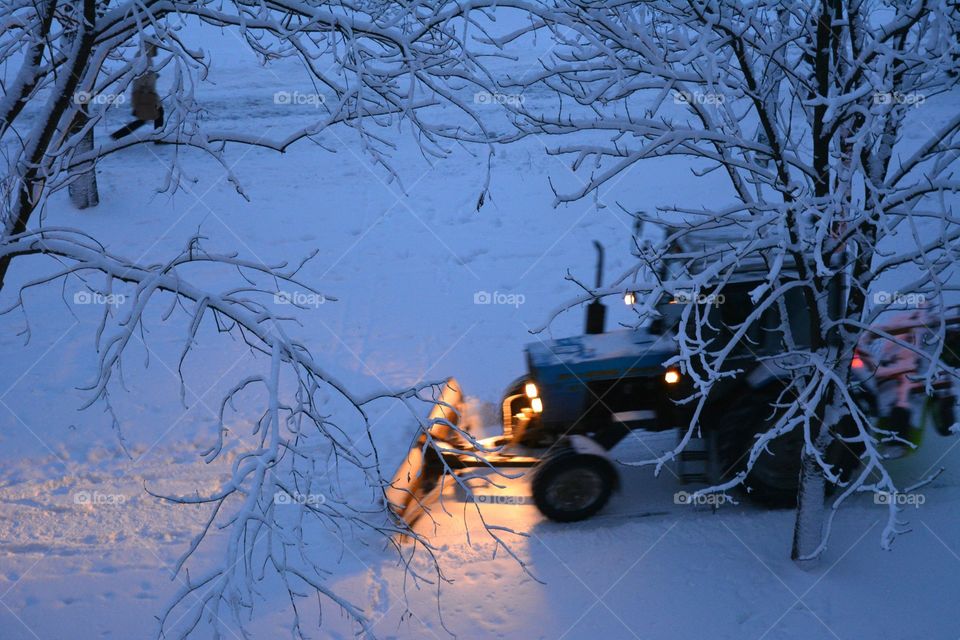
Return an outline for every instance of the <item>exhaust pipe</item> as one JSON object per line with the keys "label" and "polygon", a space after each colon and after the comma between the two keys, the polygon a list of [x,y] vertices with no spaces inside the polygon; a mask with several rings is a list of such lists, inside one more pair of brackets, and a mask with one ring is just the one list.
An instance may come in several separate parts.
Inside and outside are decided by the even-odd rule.
{"label": "exhaust pipe", "polygon": [[[587,305],[585,334],[603,334],[605,327],[605,314],[606,308],[599,298]],[[595,240],[594,245],[597,251],[597,262],[595,284],[595,288],[599,289],[602,285],[603,266],[604,258],[604,248],[599,242]]]}

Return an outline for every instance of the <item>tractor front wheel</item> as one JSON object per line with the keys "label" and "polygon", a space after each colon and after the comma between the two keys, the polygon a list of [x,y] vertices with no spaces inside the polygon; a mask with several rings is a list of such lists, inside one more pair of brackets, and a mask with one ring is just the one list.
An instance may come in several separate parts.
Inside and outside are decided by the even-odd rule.
{"label": "tractor front wheel", "polygon": [[608,501],[616,484],[616,472],[610,462],[599,456],[579,453],[571,448],[565,448],[544,460],[535,468],[532,483],[533,500],[538,509],[549,519],[560,522],[571,522],[586,519],[598,512]]}

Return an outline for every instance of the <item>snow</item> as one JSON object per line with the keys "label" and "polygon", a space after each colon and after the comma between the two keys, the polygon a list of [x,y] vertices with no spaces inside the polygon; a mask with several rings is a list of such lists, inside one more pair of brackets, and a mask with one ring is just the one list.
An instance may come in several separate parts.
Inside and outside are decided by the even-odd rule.
{"label": "snow", "polygon": [[[398,133],[395,160],[404,190],[361,155],[353,134],[331,131],[319,137],[334,153],[303,143],[280,155],[257,149],[232,149],[233,168],[251,201],[245,202],[215,164],[189,152],[182,158],[189,180],[176,195],[155,193],[174,149],[162,146],[135,147],[100,164],[101,205],[92,211],[74,211],[61,193],[48,210],[43,224],[82,227],[116,251],[161,262],[199,230],[213,248],[237,250],[264,262],[298,259],[320,250],[301,275],[331,298],[297,315],[303,325],[295,332],[338,378],[360,394],[455,375],[473,398],[495,403],[506,384],[524,371],[523,347],[550,307],[581,292],[563,278],[568,269],[587,282],[593,275],[593,238],[607,246],[607,274],[619,273],[630,265],[629,220],[615,202],[674,202],[677,176],[690,174],[682,163],[666,159],[655,174],[633,173],[603,194],[604,209],[586,201],[553,210],[548,178],[570,181],[569,172],[534,138],[496,152],[491,200],[476,212],[487,159],[456,146],[447,160],[427,163],[405,130]],[[431,533],[447,577],[438,609],[435,585],[413,585],[391,549],[366,532],[311,531],[310,544],[330,575],[328,585],[364,610],[381,638],[445,638],[448,630],[462,638],[831,638],[922,639],[958,637],[960,626],[952,606],[960,595],[959,447],[931,432],[918,455],[895,464],[906,485],[942,465],[948,471],[923,491],[926,503],[904,511],[914,530],[882,553],[877,540],[886,511],[865,495],[838,515],[830,548],[818,569],[803,572],[788,560],[793,513],[729,504],[716,512],[675,504],[680,486],[668,471],[653,479],[648,470],[622,468],[624,489],[598,518],[571,526],[546,522],[530,504],[485,504],[487,520],[527,534],[507,537],[529,573],[486,536],[471,509],[452,509]],[[0,317],[0,637],[11,640],[35,638],[142,638],[156,634],[156,617],[182,583],[170,571],[204,522],[205,508],[167,505],[144,491],[181,494],[213,491],[228,478],[230,462],[257,416],[255,403],[241,404],[231,418],[226,456],[208,466],[198,456],[216,437],[217,393],[270,364],[207,327],[186,366],[186,408],[180,402],[177,360],[186,330],[182,322],[154,323],[125,363],[123,386],[111,395],[133,458],[125,456],[99,404],[80,413],[94,366],[93,338],[100,308],[71,303],[82,285],[73,279],[65,290],[39,289],[27,295],[31,341],[24,346],[23,316]],[[242,129],[280,131],[310,105],[275,105],[274,92],[299,90],[292,68],[252,69],[238,60],[217,65],[198,99],[209,105],[211,118]],[[374,432],[381,450],[400,460],[415,426],[401,406],[384,401],[375,405]],[[254,638],[283,637],[289,628],[289,604],[279,590],[265,591],[247,628]],[[357,629],[328,601],[312,637],[351,638]],[[15,261],[0,307],[10,303],[15,284],[54,267],[38,257]],[[614,454],[624,460],[674,445],[662,439],[629,438]],[[724,183],[710,175],[684,186],[685,201],[716,198]],[[552,325],[551,337],[574,335],[582,329],[582,315],[569,313]],[[527,496],[524,480],[504,482],[503,496]],[[220,557],[209,546],[199,555],[196,576]],[[630,319],[626,307],[610,306],[607,327]],[[502,294],[513,303],[474,304],[477,293]],[[345,490],[363,494],[361,485],[347,483]],[[240,636],[235,620],[224,621]]]}

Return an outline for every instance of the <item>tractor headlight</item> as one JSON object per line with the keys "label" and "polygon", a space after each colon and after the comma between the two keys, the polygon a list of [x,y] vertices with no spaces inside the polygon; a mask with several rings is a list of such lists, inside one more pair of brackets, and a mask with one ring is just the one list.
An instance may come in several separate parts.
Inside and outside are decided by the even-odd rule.
{"label": "tractor headlight", "polygon": [[531,382],[527,382],[524,389],[525,393],[528,398],[533,399],[537,398],[539,394],[538,389],[535,383]]}
{"label": "tractor headlight", "polygon": [[532,399],[531,403],[531,407],[534,413],[538,414],[542,413],[543,409],[543,403],[541,398],[537,397]]}

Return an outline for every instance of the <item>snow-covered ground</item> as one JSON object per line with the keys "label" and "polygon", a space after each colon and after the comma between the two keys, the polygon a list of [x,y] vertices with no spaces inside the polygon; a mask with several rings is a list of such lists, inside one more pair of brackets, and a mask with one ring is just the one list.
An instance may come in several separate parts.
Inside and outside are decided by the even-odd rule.
{"label": "snow-covered ground", "polygon": [[[395,132],[399,146],[394,157],[405,191],[361,155],[354,135],[337,130],[319,136],[335,153],[301,143],[282,156],[255,149],[234,149],[230,159],[251,201],[241,199],[220,168],[192,153],[184,157],[188,181],[176,195],[157,194],[173,147],[139,147],[100,164],[101,206],[79,213],[61,196],[47,212],[43,224],[82,227],[118,253],[163,260],[200,232],[212,248],[233,249],[262,262],[293,261],[319,250],[301,275],[335,300],[300,314],[299,334],[326,368],[361,393],[456,375],[469,395],[490,403],[524,367],[523,346],[551,308],[578,292],[564,275],[592,276],[594,238],[606,244],[609,274],[629,265],[629,219],[616,204],[632,208],[715,197],[722,183],[692,178],[685,165],[664,160],[655,174],[634,170],[594,201],[553,209],[549,182],[576,179],[534,139],[496,151],[491,201],[476,211],[486,158],[457,147],[446,161],[427,163],[406,131]],[[738,505],[712,512],[675,505],[674,493],[683,489],[668,469],[656,480],[645,470],[624,469],[624,491],[595,520],[564,526],[544,521],[530,504],[484,506],[488,522],[511,526],[526,535],[506,537],[527,571],[484,534],[474,515],[455,510],[432,531],[447,579],[437,606],[435,587],[411,584],[393,552],[376,539],[319,533],[309,541],[328,562],[330,586],[365,610],[380,638],[550,638],[958,638],[960,624],[952,605],[960,595],[960,446],[931,432],[922,450],[896,469],[906,484],[941,465],[948,470],[923,493],[927,503],[904,513],[914,529],[888,553],[878,549],[883,510],[866,497],[844,509],[821,567],[804,573],[788,560],[793,513]],[[242,407],[231,417],[228,453],[218,464],[204,465],[199,455],[215,435],[218,392],[268,363],[210,329],[185,366],[186,407],[180,402],[177,360],[185,328],[175,320],[154,323],[125,365],[123,386],[116,384],[111,396],[130,455],[124,453],[100,404],[80,412],[94,368],[93,339],[100,307],[74,303],[79,281],[27,293],[30,339],[25,345],[25,317],[9,313],[0,322],[0,639],[146,638],[156,634],[156,617],[184,578],[171,578],[172,566],[202,524],[204,509],[168,505],[146,493],[208,492],[225,480],[235,442],[249,433],[255,410]],[[200,98],[223,125],[281,132],[312,106],[274,104],[274,92],[297,90],[290,69],[258,70],[225,55]],[[375,408],[374,433],[385,456],[400,460],[414,426],[402,407],[385,401]],[[289,624],[288,602],[268,592],[247,627],[254,638],[284,637]],[[329,602],[314,637],[349,638],[357,629]],[[15,261],[0,307],[9,303],[17,284],[53,267],[33,258]],[[626,460],[671,443],[628,439],[615,453]],[[580,314],[566,314],[553,325],[553,336],[580,331]],[[509,294],[513,304],[474,304],[478,292]],[[509,482],[505,495],[525,495],[524,482]],[[628,320],[626,309],[613,309],[609,323]],[[216,561],[208,547],[199,563]]]}

